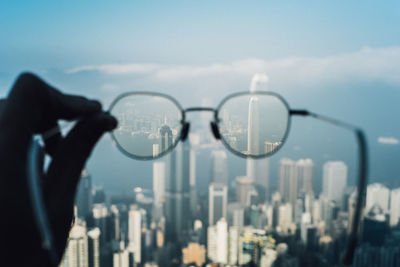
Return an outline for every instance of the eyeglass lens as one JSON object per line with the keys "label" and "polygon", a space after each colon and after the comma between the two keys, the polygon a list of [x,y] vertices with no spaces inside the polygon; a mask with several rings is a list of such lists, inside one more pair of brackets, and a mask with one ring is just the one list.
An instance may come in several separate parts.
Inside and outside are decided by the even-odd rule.
{"label": "eyeglass lens", "polygon": [[[261,94],[239,94],[226,98],[218,107],[216,121],[222,141],[233,153],[246,157],[266,157],[279,149],[285,140],[289,124],[289,113],[287,105],[276,95],[259,93]],[[133,93],[119,98],[112,104],[111,113],[118,119],[119,125],[112,135],[120,150],[130,157],[141,159],[157,158],[172,150],[180,138],[184,118],[184,114],[178,104],[167,96],[154,94],[137,94]]]}

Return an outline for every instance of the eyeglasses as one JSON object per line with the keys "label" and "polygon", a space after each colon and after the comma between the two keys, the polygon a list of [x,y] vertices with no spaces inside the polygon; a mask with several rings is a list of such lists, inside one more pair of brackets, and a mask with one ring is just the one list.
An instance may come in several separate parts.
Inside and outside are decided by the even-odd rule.
{"label": "eyeglasses", "polygon": [[124,154],[134,159],[145,160],[158,158],[163,156],[174,149],[178,142],[186,140],[190,129],[190,123],[186,121],[186,113],[200,111],[208,111],[214,114],[213,120],[210,124],[213,135],[216,139],[220,139],[227,149],[235,154],[243,157],[258,158],[267,157],[278,151],[283,144],[287,136],[290,123],[290,113],[288,105],[283,98],[272,92],[240,93],[231,95],[222,100],[216,109],[212,108],[196,107],[183,109],[177,101],[168,95],[157,93],[132,92],[121,95],[114,100],[109,109],[110,113],[116,117],[119,123],[118,128],[113,131],[111,135],[117,146]]}
{"label": "eyeglasses", "polygon": [[[353,132],[357,140],[359,150],[357,200],[351,231],[342,260],[343,264],[351,264],[358,241],[358,236],[362,207],[364,206],[367,181],[367,144],[364,132],[358,127],[305,110],[290,109],[288,103],[278,94],[271,92],[246,92],[229,95],[221,101],[217,108],[201,107],[193,107],[184,109],[173,97],[160,93],[138,92],[131,92],[120,95],[110,104],[109,112],[118,119],[118,126],[111,134],[113,140],[120,151],[127,156],[135,159],[144,160],[157,159],[172,151],[179,142],[187,139],[191,124],[186,119],[186,114],[190,112],[203,111],[212,112],[214,116],[210,124],[211,130],[215,138],[221,140],[225,147],[233,153],[241,157],[258,159],[270,156],[278,151],[284,144],[288,135],[292,116],[309,116],[335,125]],[[51,248],[51,239],[52,234],[48,232],[46,213],[38,212],[45,210],[37,184],[39,180],[37,166],[38,144],[34,141],[29,156],[29,169],[33,202],[38,215],[38,223],[41,227],[42,237],[49,245],[49,254],[55,253]],[[55,132],[51,130],[43,135],[49,137]]]}

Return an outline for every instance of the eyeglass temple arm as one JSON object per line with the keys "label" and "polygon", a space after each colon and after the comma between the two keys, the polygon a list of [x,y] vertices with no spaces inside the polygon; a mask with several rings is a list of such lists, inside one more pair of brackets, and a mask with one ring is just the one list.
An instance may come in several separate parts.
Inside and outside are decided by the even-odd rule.
{"label": "eyeglass temple arm", "polygon": [[358,183],[357,194],[358,200],[356,206],[354,217],[352,224],[352,230],[350,234],[346,249],[341,260],[344,265],[350,265],[352,264],[355,251],[358,241],[358,235],[362,212],[363,207],[364,207],[366,191],[368,170],[368,150],[366,137],[363,130],[357,127],[347,123],[343,122],[305,110],[290,110],[290,115],[303,116],[309,116],[326,122],[351,131],[355,134],[359,150],[358,175]]}

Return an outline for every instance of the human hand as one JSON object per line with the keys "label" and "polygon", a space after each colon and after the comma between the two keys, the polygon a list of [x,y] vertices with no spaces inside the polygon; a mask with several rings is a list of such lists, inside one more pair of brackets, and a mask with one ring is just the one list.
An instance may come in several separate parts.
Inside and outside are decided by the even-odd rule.
{"label": "human hand", "polygon": [[27,177],[27,155],[33,134],[41,134],[57,126],[57,120],[79,120],[73,129],[63,138],[60,133],[54,135],[45,141],[45,152],[51,156],[51,162],[46,172],[42,174],[42,190],[51,229],[54,235],[54,243],[57,254],[61,257],[65,248],[67,239],[73,216],[73,207],[75,195],[81,172],[93,148],[104,132],[110,131],[116,127],[117,123],[116,119],[107,113],[103,112],[99,102],[90,100],[83,97],[63,94],[32,74],[26,73],[18,77],[7,99],[0,101],[0,204],[2,215],[0,222],[1,239],[0,260],[3,266],[51,266],[50,260],[46,252],[42,247],[42,242],[35,219],[32,207]]}

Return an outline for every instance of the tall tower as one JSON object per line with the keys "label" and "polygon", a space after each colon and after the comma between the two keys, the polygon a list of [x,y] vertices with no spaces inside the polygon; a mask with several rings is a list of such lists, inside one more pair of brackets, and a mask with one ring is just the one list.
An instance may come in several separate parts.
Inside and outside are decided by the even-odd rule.
{"label": "tall tower", "polygon": [[314,164],[312,160],[310,159],[301,159],[296,162],[297,172],[299,184],[299,191],[304,193],[313,195],[313,176]]}
{"label": "tall tower", "polygon": [[78,212],[78,216],[81,218],[85,218],[91,214],[92,207],[93,203],[92,192],[92,186],[91,177],[89,173],[88,173],[86,169],[84,169],[81,174],[81,179],[79,184],[78,191],[76,197],[76,204]]}
{"label": "tall tower", "polygon": [[219,219],[223,218],[227,219],[227,197],[228,193],[227,186],[223,184],[213,183],[212,182],[209,186],[209,225],[211,226],[215,224]]}
{"label": "tall tower", "polygon": [[169,165],[169,169],[167,172],[167,177],[165,185],[165,195],[166,201],[165,205],[166,227],[166,241],[176,244],[183,241],[186,234],[190,226],[190,187],[189,183],[190,171],[190,144],[187,142],[183,142],[182,144],[177,146],[175,150],[167,157],[167,165]]}
{"label": "tall tower", "polygon": [[252,96],[249,101],[248,118],[248,128],[247,133],[248,143],[247,141],[248,147],[248,153],[256,155],[260,153],[260,139],[259,132],[260,134],[259,111],[259,102],[258,97],[254,96]]}
{"label": "tall tower", "polygon": [[228,185],[228,174],[227,159],[227,155],[225,151],[221,150],[216,150],[211,152],[211,182],[213,182]]}
{"label": "tall tower", "polygon": [[388,188],[383,185],[378,183],[373,183],[375,184],[368,185],[367,189],[366,204],[366,212],[370,212],[369,211],[374,205],[378,205],[383,211],[383,212],[387,212],[389,207],[389,196],[390,192]]}
{"label": "tall tower", "polygon": [[282,198],[283,202],[290,202],[292,208],[295,207],[298,195],[298,179],[296,169],[296,164],[293,160],[286,158],[280,159],[279,168],[279,191]]}
{"label": "tall tower", "polygon": [[100,243],[99,238],[101,233],[100,232],[99,228],[94,228],[87,232],[88,240],[88,258],[89,267],[100,267]]}
{"label": "tall tower", "polygon": [[155,206],[161,206],[164,199],[165,189],[165,183],[166,169],[165,162],[159,161],[153,163],[153,182],[154,202]]}
{"label": "tall tower", "polygon": [[400,188],[398,188],[392,190],[390,196],[390,224],[391,226],[395,226],[399,223],[400,213]]}
{"label": "tall tower", "polygon": [[160,130],[161,140],[161,153],[167,150],[172,144],[173,138],[172,132],[169,126],[165,125],[163,126],[162,126]]}
{"label": "tall tower", "polygon": [[323,169],[323,193],[325,197],[326,197],[328,201],[335,201],[341,207],[343,193],[347,185],[347,166],[344,162],[340,161],[329,161],[324,164]]}
{"label": "tall tower", "polygon": [[[255,96],[250,98],[249,102],[248,115],[248,126],[247,133],[248,145],[247,149],[249,153],[254,154],[259,154],[263,152],[264,148],[264,140],[260,140],[260,120],[259,101],[258,97]],[[269,158],[255,160],[250,158],[248,158],[246,162],[246,176],[254,179],[254,183],[259,186],[263,189],[261,199],[263,199],[268,195],[269,185]],[[257,73],[253,75],[250,86],[250,92],[255,92],[260,89],[259,86],[262,83],[267,84],[268,80],[268,76],[263,73]]]}
{"label": "tall tower", "polygon": [[89,267],[88,250],[88,239],[86,233],[86,226],[78,222],[74,224],[70,231],[69,236],[67,247],[64,254],[63,258],[59,266],[68,267],[66,266]]}
{"label": "tall tower", "polygon": [[142,238],[141,234],[142,230],[141,224],[142,220],[142,216],[140,210],[133,206],[131,206],[131,208],[129,212],[128,225],[128,236],[129,242],[128,246],[130,251],[134,253],[134,257],[135,263],[140,263],[141,261],[142,241],[141,243]]}

